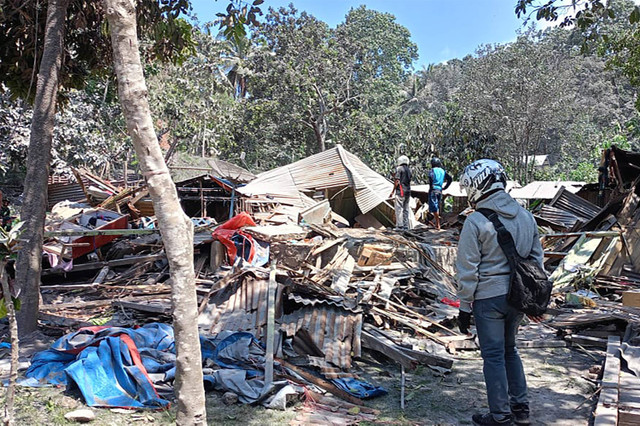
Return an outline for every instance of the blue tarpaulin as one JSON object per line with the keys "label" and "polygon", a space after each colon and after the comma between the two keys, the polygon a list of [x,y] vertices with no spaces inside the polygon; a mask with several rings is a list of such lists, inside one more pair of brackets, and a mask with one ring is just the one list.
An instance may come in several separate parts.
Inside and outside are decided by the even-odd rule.
{"label": "blue tarpaulin", "polygon": [[62,337],[53,343],[51,348],[35,355],[30,366],[25,375],[29,379],[23,384],[34,384],[34,380],[41,384],[67,385],[73,382],[77,385],[86,401],[87,405],[99,407],[158,408],[167,406],[169,402],[159,397],[146,370],[157,371],[157,363],[156,358],[140,355],[148,350],[173,351],[174,347],[173,329],[168,325],[154,323],[136,329],[113,327],[88,327]]}
{"label": "blue tarpaulin", "polygon": [[[165,407],[170,403],[158,395],[150,374],[157,384],[171,382],[175,376],[175,345],[172,327],[166,324],[152,323],[139,328],[101,327],[88,327],[66,335],[54,342],[50,348],[35,355],[22,383],[27,386],[58,385],[76,384],[90,407],[159,408]],[[203,364],[216,365],[212,372],[204,375],[205,388],[235,392],[242,403],[260,403],[269,406],[279,399],[279,407],[283,409],[287,401],[281,397],[293,391],[287,381],[278,381],[265,388],[264,377],[265,350],[260,343],[251,333],[223,331],[213,338],[200,337]],[[384,389],[353,379],[339,379],[332,381],[338,386],[350,393],[361,398],[368,398],[386,393]]]}

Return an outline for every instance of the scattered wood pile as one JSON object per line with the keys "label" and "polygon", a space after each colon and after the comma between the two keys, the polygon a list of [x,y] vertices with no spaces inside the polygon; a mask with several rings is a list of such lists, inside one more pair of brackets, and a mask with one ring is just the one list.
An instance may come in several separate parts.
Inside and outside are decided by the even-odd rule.
{"label": "scattered wood pile", "polygon": [[[267,346],[272,335],[273,357],[298,372],[309,383],[346,401],[345,410],[363,401],[333,386],[331,380],[354,377],[352,363],[367,352],[375,358],[383,357],[399,364],[403,372],[424,364],[443,372],[451,369],[455,351],[478,348],[474,338],[457,333],[454,265],[457,249],[457,230],[438,231],[418,228],[400,233],[384,228],[373,213],[339,216],[327,200],[316,202],[302,192],[290,205],[283,193],[276,197],[279,173],[264,191],[254,182],[250,192],[206,174],[181,183],[193,208],[196,281],[200,305],[199,326],[203,334],[214,335],[224,330],[249,332]],[[101,191],[84,189],[89,204],[67,203],[54,208],[47,232],[47,256],[43,277],[41,319],[44,326],[57,333],[88,324],[132,326],[151,321],[171,322],[169,271],[153,216],[142,216],[139,206],[146,195],[144,187],[117,187],[85,172],[77,177]],[[627,330],[640,322],[640,181],[617,160],[615,193],[608,194],[609,202],[601,208],[561,188],[553,199],[535,212],[542,232],[545,260],[556,289],[546,323],[523,327],[518,345],[523,348],[571,346],[580,350],[607,350],[613,337],[632,344]],[[97,211],[111,212],[128,221],[127,226],[106,227],[111,221],[90,223],[85,220]],[[640,388],[640,378],[620,373],[619,390]],[[603,407],[627,410],[640,408],[604,400]],[[252,214],[233,227],[238,212],[249,205]],[[623,371],[638,360],[632,350],[622,363]],[[285,188],[293,194],[299,181]],[[200,213],[214,210],[215,219]],[[349,167],[344,167],[345,179],[352,175]],[[346,155],[338,149],[335,158]]]}
{"label": "scattered wood pile", "polygon": [[595,424],[637,424],[640,417],[640,408],[635,389],[640,389],[640,372],[634,367],[640,358],[640,351],[628,349],[624,352],[621,347],[629,348],[639,343],[629,330],[636,330],[640,324],[640,196],[640,155],[612,147],[603,153],[603,166],[601,170],[599,200],[609,200],[602,208],[562,188],[550,202],[539,207],[534,213],[539,225],[545,232],[541,237],[545,253],[545,266],[552,271],[550,278],[554,285],[554,297],[549,314],[554,315],[544,324],[569,345],[580,350],[590,349],[606,351],[606,360],[595,420]]}

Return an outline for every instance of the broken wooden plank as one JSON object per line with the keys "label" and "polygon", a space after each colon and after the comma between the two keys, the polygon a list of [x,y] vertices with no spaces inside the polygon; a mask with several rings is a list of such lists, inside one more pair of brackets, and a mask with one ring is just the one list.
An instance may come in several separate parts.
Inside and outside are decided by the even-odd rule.
{"label": "broken wooden plank", "polygon": [[453,364],[453,360],[425,352],[404,347],[399,345],[392,339],[384,333],[369,324],[364,324],[361,336],[363,346],[380,352],[402,365],[411,371],[418,364],[428,365],[441,367],[449,369]]}
{"label": "broken wooden plank", "polygon": [[110,269],[109,266],[104,266],[97,275],[96,277],[91,284],[91,285],[95,286],[101,284],[105,279]]}
{"label": "broken wooden plank", "polygon": [[418,360],[419,363],[434,366],[450,369],[453,364],[453,360],[448,358],[442,357],[436,355],[430,354],[424,351],[419,351],[414,349],[406,348],[402,347],[403,352],[409,355]]}
{"label": "broken wooden plank", "polygon": [[619,383],[620,361],[618,355],[620,344],[620,338],[617,336],[610,336],[608,340],[607,353],[603,375],[602,384],[602,388],[594,415],[594,426],[614,426],[618,424],[618,404],[619,392],[618,387]]}
{"label": "broken wooden plank", "polygon": [[340,244],[346,240],[346,238],[342,237],[341,238],[333,239],[326,241],[311,252],[311,256],[315,256],[321,253],[337,244]]}
{"label": "broken wooden plank", "polygon": [[38,319],[49,323],[55,326],[62,327],[77,328],[91,326],[94,324],[72,318],[65,317],[57,315],[49,314],[40,312],[38,315]]}
{"label": "broken wooden plank", "polygon": [[71,271],[66,271],[59,269],[47,269],[42,272],[43,276],[49,275],[83,271],[98,269],[102,268],[106,266],[113,268],[119,266],[124,266],[142,262],[153,261],[163,259],[167,256],[163,253],[158,253],[158,254],[139,256],[126,257],[122,259],[118,259],[109,261],[104,261],[87,263],[74,265]]}
{"label": "broken wooden plank", "polygon": [[275,242],[304,239],[308,235],[308,231],[300,226],[294,225],[278,225],[274,226],[255,226],[245,227],[243,230],[259,240],[271,243]]}
{"label": "broken wooden plank", "polygon": [[40,310],[45,311],[58,311],[68,309],[83,309],[101,307],[110,305],[112,303],[111,300],[95,300],[93,301],[80,301],[71,303],[67,303],[45,304],[40,305]]}
{"label": "broken wooden plank", "polygon": [[420,314],[407,307],[395,302],[385,298],[377,294],[374,293],[371,295],[397,308],[402,310],[415,316],[419,319],[430,323],[454,335],[461,336],[463,334],[450,329],[431,319]]}
{"label": "broken wooden plank", "polygon": [[348,402],[362,407],[365,403],[360,399],[337,387],[330,382],[326,380],[316,376],[311,373],[284,360],[278,359],[278,361],[285,367],[295,372],[306,380],[340,398]]}
{"label": "broken wooden plank", "polygon": [[568,347],[567,343],[563,340],[557,339],[539,339],[537,340],[517,340],[516,346],[520,349],[528,349],[547,348],[551,348]]}
{"label": "broken wooden plank", "polygon": [[620,342],[620,337],[616,336],[610,336],[608,340],[606,360],[605,361],[605,366],[603,374],[602,385],[604,387],[613,387],[617,389],[619,384],[620,362],[619,354]]}
{"label": "broken wooden plank", "polygon": [[361,342],[363,347],[369,349],[377,351],[390,358],[411,371],[415,369],[418,364],[418,360],[407,354],[400,349],[394,344],[388,340],[377,337],[365,330],[362,330],[361,335]]}
{"label": "broken wooden plank", "polygon": [[104,230],[96,229],[84,229],[82,230],[71,229],[67,230],[60,230],[44,231],[44,238],[49,238],[67,236],[123,236],[156,234],[161,232],[157,229],[102,229]]}
{"label": "broken wooden plank", "polygon": [[347,253],[346,258],[335,270],[334,275],[332,281],[331,287],[339,293],[344,294],[347,289],[352,276],[353,269],[355,265],[355,259]]}
{"label": "broken wooden plank", "polygon": [[160,314],[171,315],[171,307],[169,303],[165,304],[161,304],[156,301],[151,301],[148,303],[142,303],[130,301],[122,300],[117,301],[113,301],[112,306],[116,307],[120,307],[130,309],[147,313]]}
{"label": "broken wooden plank", "polygon": [[387,265],[362,266],[355,265],[354,272],[369,273],[373,271],[379,270],[385,272],[404,270],[408,269],[407,265],[410,267],[409,271],[418,271],[417,265],[411,262],[407,262],[408,265],[399,262],[395,262]]}
{"label": "broken wooden plank", "polygon": [[589,347],[595,347],[603,349],[607,348],[608,341],[607,339],[589,336],[577,334],[574,334],[568,337],[572,345],[579,345]]}
{"label": "broken wooden plank", "polygon": [[387,316],[387,317],[403,324],[411,328],[415,331],[426,336],[440,344],[446,345],[448,343],[435,333],[430,332],[414,322],[400,315],[395,314],[389,311],[383,310],[374,306],[371,310],[383,316]]}

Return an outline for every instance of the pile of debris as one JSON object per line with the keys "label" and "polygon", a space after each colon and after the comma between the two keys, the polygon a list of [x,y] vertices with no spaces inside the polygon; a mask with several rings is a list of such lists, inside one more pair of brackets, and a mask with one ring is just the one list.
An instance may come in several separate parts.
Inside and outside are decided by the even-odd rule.
{"label": "pile of debris", "polygon": [[[556,330],[558,336],[564,338],[568,344],[579,349],[596,348],[607,351],[607,366],[617,362],[616,373],[605,371],[595,421],[600,424],[636,424],[640,419],[640,409],[635,390],[640,388],[640,374],[635,366],[639,359],[640,349],[636,331],[640,322],[640,168],[640,155],[613,147],[605,151],[601,171],[599,200],[609,200],[602,208],[561,187],[550,203],[540,205],[533,213],[542,231],[541,238],[545,252],[545,266],[552,271],[550,278],[554,285],[553,305],[549,312],[553,316],[545,325]],[[616,398],[612,398],[611,388],[615,388]]]}
{"label": "pile of debris", "polygon": [[[454,275],[458,231],[454,228],[437,231],[418,226],[401,233],[385,228],[394,223],[389,196],[393,184],[339,146],[306,159],[253,177],[237,168],[198,170],[176,184],[184,208],[194,222],[195,267],[205,374],[212,388],[233,393],[243,402],[267,401],[261,395],[267,385],[255,383],[269,375],[266,359],[275,359],[274,380],[293,386],[282,392],[310,396],[321,405],[329,393],[342,399],[340,414],[346,416],[354,404],[362,406],[362,399],[384,391],[357,378],[353,366],[365,353],[398,363],[403,373],[424,364],[442,374],[451,370],[455,351],[478,348],[475,338],[457,333],[455,324],[458,308]],[[47,223],[42,293],[41,320],[44,327],[61,335],[71,329],[91,325],[126,327],[171,322],[169,271],[161,239],[144,184],[115,185],[85,171],[75,171],[82,197],[55,204]],[[625,338],[623,345],[634,346],[632,332],[640,320],[640,173],[640,157],[614,148],[607,153],[606,205],[602,208],[575,194],[575,189],[560,188],[551,201],[537,205],[533,212],[540,227],[546,262],[555,290],[548,322],[526,325],[518,337],[520,348],[561,347],[608,349],[611,338]],[[223,359],[218,356],[224,339],[247,342],[242,353]],[[622,404],[623,397],[615,404],[607,400],[597,412],[614,407],[635,416],[640,407]],[[623,380],[619,373],[619,395],[639,378],[634,375]],[[157,389],[167,384],[167,375],[154,382]],[[60,347],[67,347],[73,336],[63,336]],[[371,419],[372,411],[361,411],[362,419]],[[624,359],[638,360],[632,349]]]}
{"label": "pile of debris", "polygon": [[[214,176],[212,170],[176,183],[183,207],[193,220],[196,282],[200,306],[199,325],[204,349],[207,344],[215,353],[223,337],[233,332],[252,336],[265,355],[276,359],[275,377],[307,390],[301,393],[321,400],[327,392],[351,404],[362,405],[362,399],[380,394],[384,391],[359,379],[353,372],[353,362],[367,350],[376,357],[394,360],[405,372],[426,364],[442,373],[451,370],[454,350],[472,345],[470,340],[453,329],[457,313],[453,267],[456,231],[446,231],[436,234],[418,229],[403,233],[387,230],[383,224],[393,224],[393,210],[387,199],[393,184],[364,165],[358,158],[339,147],[292,165],[285,171],[268,171],[248,184],[234,180],[232,176]],[[75,177],[83,195],[54,204],[47,221],[40,322],[47,331],[62,336],[57,350],[80,350],[72,344],[76,335],[63,335],[71,329],[96,325],[128,330],[142,324],[171,323],[169,271],[159,231],[143,184],[118,185],[77,169]],[[234,392],[243,402],[255,402],[254,375],[247,373],[242,386],[222,386],[225,364],[209,357],[203,367],[217,376],[215,389]],[[308,163],[316,165],[314,180],[299,172]],[[30,375],[44,381],[49,376],[33,371]],[[166,383],[165,377],[154,384],[160,390]],[[87,403],[98,396],[86,397]]]}

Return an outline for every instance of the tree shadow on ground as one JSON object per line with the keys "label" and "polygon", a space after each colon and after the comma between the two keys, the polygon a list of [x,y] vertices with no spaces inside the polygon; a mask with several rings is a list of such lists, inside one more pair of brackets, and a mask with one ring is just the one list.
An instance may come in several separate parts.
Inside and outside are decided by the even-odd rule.
{"label": "tree shadow on ground", "polygon": [[[461,352],[455,361],[451,373],[444,375],[423,366],[406,375],[406,403],[404,411],[400,410],[400,370],[396,365],[390,364],[375,366],[359,363],[362,369],[359,373],[373,383],[385,386],[389,392],[387,396],[370,401],[369,405],[382,411],[379,417],[380,423],[404,425],[471,424],[471,416],[478,412],[483,413],[488,411],[480,351]],[[526,349],[520,351],[528,381],[532,424],[557,425],[567,425],[588,424],[597,399],[595,384],[586,379],[589,367],[599,363],[588,355],[566,348]],[[599,354],[594,357],[601,361],[603,356]]]}

